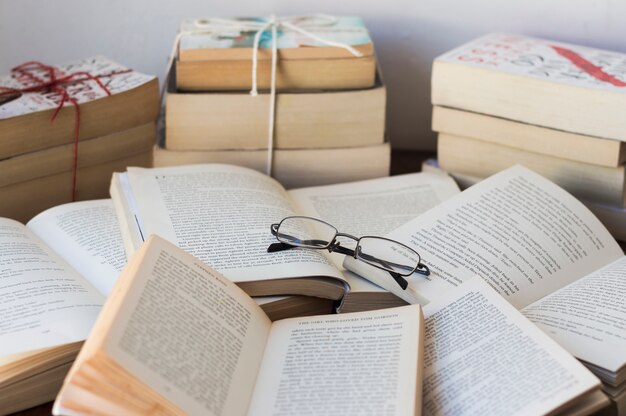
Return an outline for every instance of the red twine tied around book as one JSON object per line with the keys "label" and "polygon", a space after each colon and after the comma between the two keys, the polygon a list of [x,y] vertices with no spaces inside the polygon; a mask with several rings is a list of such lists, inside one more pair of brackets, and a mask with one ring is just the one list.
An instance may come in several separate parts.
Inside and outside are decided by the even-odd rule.
{"label": "red twine tied around book", "polygon": [[[85,71],[80,71],[65,75],[58,76],[57,72],[61,72],[54,67],[37,61],[29,61],[11,69],[11,72],[32,85],[21,88],[15,88],[0,86],[0,97],[18,93],[38,93],[47,94],[49,93],[58,94],[59,98],[57,107],[51,117],[50,122],[54,122],[66,102],[71,103],[75,109],[74,130],[74,141],[72,171],[72,189],[71,197],[72,201],[76,201],[78,158],[78,149],[80,126],[80,106],[76,99],[70,95],[66,88],[70,86],[82,83],[90,80],[95,82],[108,96],[112,95],[108,88],[103,84],[100,78],[131,72],[132,69],[123,70],[95,76]],[[39,72],[44,72],[47,79],[43,79],[36,74]]]}

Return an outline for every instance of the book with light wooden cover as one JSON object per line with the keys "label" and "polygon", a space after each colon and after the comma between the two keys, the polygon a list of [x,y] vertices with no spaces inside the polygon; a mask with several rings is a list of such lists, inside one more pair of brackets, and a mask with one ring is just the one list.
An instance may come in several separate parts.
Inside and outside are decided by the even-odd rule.
{"label": "book with light wooden cover", "polygon": [[624,166],[614,167],[608,167],[573,161],[557,157],[526,151],[481,140],[441,133],[438,136],[438,156],[441,167],[447,171],[484,178],[519,163],[528,167],[551,180],[578,198],[588,200],[615,207],[624,207],[626,174]]}
{"label": "book with light wooden cover", "polygon": [[461,136],[527,151],[600,166],[617,167],[623,165],[626,160],[626,143],[621,141],[583,135],[514,121],[498,117],[445,107],[435,106],[433,109],[432,128],[435,132],[457,136]]}
{"label": "book with light wooden cover", "polygon": [[489,34],[459,47],[436,58],[433,64],[431,97],[434,105],[449,107],[584,135],[626,141],[626,54],[511,34]]}
{"label": "book with light wooden cover", "polygon": [[[391,159],[391,148],[389,142],[379,145],[350,148],[310,149],[274,149],[272,176],[287,188],[324,185],[384,177],[389,175]],[[250,168],[263,173],[267,172],[267,150],[247,150],[181,151],[166,149],[155,147],[154,154],[154,167],[162,167],[204,163],[225,163]]]}
{"label": "book with light wooden cover", "polygon": [[[60,73],[69,74],[84,71],[96,76],[100,76],[99,80],[107,86],[110,96],[92,80],[83,81],[68,89],[70,95],[80,106],[79,141],[104,136],[155,121],[159,111],[159,100],[158,81],[156,77],[142,74],[124,67],[103,57],[95,57],[57,66]],[[51,118],[55,113],[60,95],[33,93],[23,93],[19,98],[0,105],[0,159],[48,148],[73,143],[77,117],[75,108],[70,102],[66,102],[52,123]],[[22,89],[25,85],[10,76],[1,76],[0,85]],[[46,79],[47,72],[37,74]]]}
{"label": "book with light wooden cover", "polygon": [[[329,91],[290,93],[278,93],[276,100],[276,116],[274,136],[274,148],[279,149],[339,148],[379,145],[385,141],[385,119],[386,89],[380,80],[373,88],[345,91]],[[247,92],[226,92],[187,93],[177,92],[173,84],[166,95],[166,138],[165,147],[169,150],[188,150],[267,149],[268,144],[267,137],[270,103],[268,94],[262,93],[253,97]]]}
{"label": "book with light wooden cover", "polygon": [[[373,45],[362,19],[355,17],[334,17],[307,16],[289,20],[296,26],[300,26],[318,38],[307,36],[286,26],[279,27],[276,37],[277,54],[279,61],[276,69],[276,86],[279,90],[290,89],[343,89],[366,88],[374,85],[376,64]],[[262,28],[267,18],[231,18],[235,24],[230,26],[219,19],[188,19],[182,22],[180,42],[177,46],[176,75],[176,85],[178,89],[191,91],[212,90],[247,90],[251,89],[252,59],[252,49],[256,30],[238,28],[236,22],[253,22]],[[259,89],[269,89],[271,72],[271,41],[261,37],[258,53],[257,81]],[[356,56],[344,48],[332,46],[318,40],[323,39],[353,47],[361,56]]]}

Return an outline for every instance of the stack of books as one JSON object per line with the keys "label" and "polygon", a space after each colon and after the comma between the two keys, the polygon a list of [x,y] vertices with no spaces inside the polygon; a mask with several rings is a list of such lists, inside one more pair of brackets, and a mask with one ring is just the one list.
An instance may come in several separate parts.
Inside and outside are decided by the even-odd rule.
{"label": "stack of books", "polygon": [[[433,128],[438,134],[438,151],[439,165],[469,186],[509,166],[522,164],[548,178],[584,202],[603,223],[616,239],[626,239],[625,181],[626,101],[626,55],[617,53],[554,42],[510,35],[492,34],[469,43],[436,59],[433,66],[432,101],[434,105]],[[531,206],[518,199],[503,205],[496,201],[501,189],[484,199],[493,211],[505,207],[509,211],[521,210],[526,218],[538,221],[537,210],[558,202],[542,215],[555,215],[551,222],[553,227],[560,227],[572,221],[570,208],[559,203],[555,194],[534,189],[531,183],[519,181],[517,191],[532,190],[547,197],[540,205]],[[600,364],[582,358],[593,372],[603,381],[605,393],[613,400],[615,406],[624,406],[626,388],[623,367]],[[596,244],[595,235],[587,229],[580,229],[559,240],[568,251],[574,235],[584,235]],[[513,235],[509,224],[501,229],[508,232],[502,243],[507,246]],[[576,308],[572,306],[567,313],[573,317]],[[539,248],[546,245],[532,240]]]}
{"label": "stack of books", "polygon": [[96,57],[54,67],[38,63],[29,63],[15,69],[11,75],[0,77],[0,167],[3,174],[0,180],[0,216],[26,221],[41,211],[56,205],[76,200],[106,198],[112,172],[125,169],[128,165],[151,166],[155,136],[155,123],[158,113],[158,83],[156,78],[121,66],[102,57]]}
{"label": "stack of books", "polygon": [[625,176],[626,147],[626,54],[513,35],[491,34],[466,44],[437,58],[434,63],[432,78],[433,128],[438,134],[438,156],[440,166],[453,174],[481,179],[519,162],[550,179],[583,201],[598,216],[617,239],[626,241]]}
{"label": "stack of books", "polygon": [[[386,91],[376,64],[373,44],[361,19],[354,17],[304,17],[287,19],[288,23],[302,29],[313,36],[302,34],[284,25],[279,25],[276,37],[277,53],[275,87],[277,91],[274,110],[271,101],[272,36],[270,30],[262,33],[257,59],[253,58],[255,35],[264,24],[265,19],[196,19],[183,22],[176,43],[176,57],[170,69],[166,98],[165,137],[155,151],[155,167],[195,163],[230,163],[266,172],[270,162],[273,176],[287,187],[319,185],[388,176],[390,161],[390,147],[385,138],[385,115]],[[255,75],[259,93],[256,97],[250,93]],[[350,47],[332,46],[315,39],[319,39]],[[271,123],[273,127],[273,140],[269,140]],[[273,152],[272,162],[268,161],[268,152]]]}

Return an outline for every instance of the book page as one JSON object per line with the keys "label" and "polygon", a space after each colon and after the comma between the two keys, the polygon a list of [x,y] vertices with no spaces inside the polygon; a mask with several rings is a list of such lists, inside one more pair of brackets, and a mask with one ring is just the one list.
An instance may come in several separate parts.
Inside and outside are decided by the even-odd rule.
{"label": "book page", "polygon": [[600,386],[599,381],[580,363],[519,313],[481,279],[477,277],[450,291],[443,297],[424,306],[425,330],[423,399],[423,413],[429,415],[463,414],[484,416],[546,414],[584,393]]}
{"label": "book page", "polygon": [[244,415],[250,399],[270,328],[271,322],[249,296],[227,279],[186,253],[158,237],[153,237],[145,244],[150,244],[134,276],[121,276],[133,280],[119,309],[104,342],[103,349],[108,356],[153,390],[188,414]]}
{"label": "book page", "polygon": [[84,340],[88,335],[104,301],[103,296],[23,225],[15,221],[7,219],[0,219],[0,356],[4,356]]}
{"label": "book page", "polygon": [[417,305],[382,310],[338,315],[320,316],[282,320],[273,324],[248,415],[314,415],[331,414],[354,415],[359,414],[392,415],[416,415],[416,392],[420,391],[421,370],[418,366],[422,331],[421,313]]}
{"label": "book page", "polygon": [[[367,235],[383,236],[445,200],[461,192],[454,180],[445,174],[429,173],[423,172],[342,184],[304,188],[287,191],[300,214],[321,219],[329,223],[342,232],[359,237]],[[332,261],[341,269],[343,261],[343,255],[331,255]],[[350,240],[344,241],[342,238],[342,243],[352,247]]]}
{"label": "book page", "polygon": [[[623,256],[622,250],[605,228],[584,205],[558,186],[522,166],[518,165],[490,177],[390,233],[386,237],[397,240],[415,249],[432,272],[428,277],[415,274],[409,277],[409,288],[398,295],[409,302],[429,302],[478,273],[484,279],[506,299],[519,309],[589,273]],[[347,257],[343,266],[372,280],[384,287],[395,289],[384,272]]]}
{"label": "book page", "polygon": [[[341,231],[358,237],[368,235],[383,236],[445,200],[461,192],[454,180],[444,173],[421,172],[342,184],[304,188],[287,191],[300,214],[321,219],[331,224]],[[344,277],[349,284],[351,292],[385,292],[383,288],[355,274],[344,270]],[[338,269],[343,269],[344,255],[332,253],[328,256]],[[341,243],[351,248],[355,245],[353,241],[341,238]],[[401,290],[393,288],[392,293]],[[386,279],[392,279],[387,274]]]}
{"label": "book page", "polygon": [[64,259],[102,294],[108,296],[116,280],[126,263],[126,256],[118,222],[111,200],[95,200],[93,201],[83,201],[57,206],[41,213],[29,221],[27,225],[35,234]]}
{"label": "book page", "polygon": [[617,371],[626,365],[626,257],[622,257],[604,268],[588,275],[524,308],[522,313],[577,358],[613,372]]}
{"label": "book page", "polygon": [[271,224],[280,222],[283,218],[295,214],[285,190],[273,179],[249,169],[226,165],[211,164],[152,169],[128,168],[128,178],[141,219],[139,225],[144,228],[141,234],[146,237],[152,234],[158,234],[190,253],[236,282],[295,277],[294,270],[301,276],[330,276],[342,279],[341,274],[320,251],[308,250],[289,250],[267,254],[267,247],[278,240],[270,232]]}

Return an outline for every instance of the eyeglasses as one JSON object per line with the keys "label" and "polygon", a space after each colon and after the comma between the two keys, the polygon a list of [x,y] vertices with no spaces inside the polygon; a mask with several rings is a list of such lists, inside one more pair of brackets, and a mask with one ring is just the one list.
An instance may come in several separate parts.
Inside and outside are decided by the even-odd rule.
{"label": "eyeglasses", "polygon": [[[404,291],[409,283],[402,277],[417,273],[428,276],[430,272],[429,268],[421,262],[420,255],[413,249],[399,242],[382,237],[370,236],[356,237],[345,233],[341,233],[333,226],[321,220],[303,216],[291,216],[283,219],[280,223],[271,225],[271,232],[279,242],[271,244],[268,248],[267,252],[277,252],[293,248],[324,249],[353,257],[377,268],[387,271]],[[340,245],[337,237],[345,237],[356,241],[356,247],[352,249]]]}

